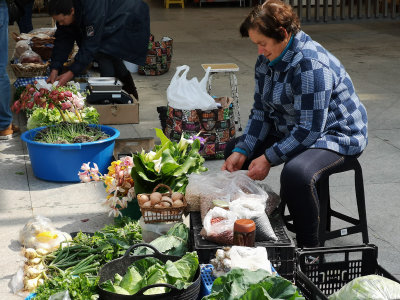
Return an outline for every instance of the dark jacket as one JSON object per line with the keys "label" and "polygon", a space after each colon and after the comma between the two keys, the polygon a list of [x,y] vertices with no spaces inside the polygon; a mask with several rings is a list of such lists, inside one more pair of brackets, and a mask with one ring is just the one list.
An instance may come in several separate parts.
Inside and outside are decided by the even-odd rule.
{"label": "dark jacket", "polygon": [[32,0],[6,0],[8,9],[9,19],[9,25],[13,25],[15,23],[13,22],[19,21],[22,16],[24,15],[24,6],[30,2]]}
{"label": "dark jacket", "polygon": [[74,62],[69,68],[75,75],[80,74],[92,61],[96,53],[101,52],[130,62],[139,65],[144,65],[146,57],[150,33],[150,21],[148,5],[141,0],[74,0],[74,4],[75,16],[74,23],[68,26],[61,26],[57,23],[57,29],[55,35],[55,42],[51,60],[50,68],[61,70],[64,62],[66,62],[73,48],[74,40],[78,44],[79,50],[75,57]]}

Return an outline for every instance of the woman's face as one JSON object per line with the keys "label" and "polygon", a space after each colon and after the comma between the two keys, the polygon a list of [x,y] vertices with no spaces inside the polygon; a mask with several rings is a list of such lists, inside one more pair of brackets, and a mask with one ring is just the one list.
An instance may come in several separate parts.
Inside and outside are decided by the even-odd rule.
{"label": "woman's face", "polygon": [[259,54],[263,54],[269,61],[271,61],[278,57],[282,53],[286,46],[288,42],[287,38],[280,42],[272,38],[266,36],[260,33],[258,30],[254,29],[249,29],[248,34],[249,32],[249,37],[253,43],[257,45],[258,47],[258,52]]}
{"label": "woman's face", "polygon": [[63,26],[67,26],[73,23],[74,21],[74,8],[71,8],[71,13],[68,15],[61,14],[55,15],[52,16],[52,17],[59,25]]}

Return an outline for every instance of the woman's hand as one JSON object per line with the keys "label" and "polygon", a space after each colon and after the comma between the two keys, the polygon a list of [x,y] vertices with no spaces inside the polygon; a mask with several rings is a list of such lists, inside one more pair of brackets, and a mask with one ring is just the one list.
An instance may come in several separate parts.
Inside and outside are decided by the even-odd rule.
{"label": "woman's hand", "polygon": [[58,82],[58,86],[62,86],[66,85],[67,82],[73,79],[74,75],[72,71],[68,71],[57,77]]}
{"label": "woman's hand", "polygon": [[269,173],[271,166],[270,164],[264,155],[261,155],[250,163],[248,170],[249,170],[247,174],[251,179],[256,180],[262,180],[266,178]]}
{"label": "woman's hand", "polygon": [[226,170],[230,172],[241,170],[242,167],[247,158],[245,155],[238,152],[233,152],[226,160],[223,165],[222,164],[221,170]]}
{"label": "woman's hand", "polygon": [[49,83],[53,84],[56,80],[58,76],[58,70],[54,69],[52,69],[50,74],[46,81],[48,83]]}

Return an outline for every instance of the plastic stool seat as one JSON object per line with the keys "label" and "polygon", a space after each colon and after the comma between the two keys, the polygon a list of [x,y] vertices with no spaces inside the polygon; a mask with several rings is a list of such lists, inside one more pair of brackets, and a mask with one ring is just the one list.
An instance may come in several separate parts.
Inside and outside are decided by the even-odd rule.
{"label": "plastic stool seat", "polygon": [[240,116],[239,99],[238,93],[237,78],[235,72],[239,71],[238,65],[234,63],[217,63],[215,64],[201,64],[201,65],[205,72],[209,66],[211,68],[208,83],[207,89],[209,94],[211,93],[212,85],[212,81],[213,75],[220,73],[227,75],[229,75],[229,79],[232,93],[234,113],[235,119],[235,124],[238,124],[239,128],[237,130],[242,131]]}
{"label": "plastic stool seat", "polygon": [[169,8],[169,5],[172,4],[180,4],[183,9],[184,7],[184,0],[164,0],[165,6],[167,8]]}
{"label": "plastic stool seat", "polygon": [[[358,159],[354,157],[345,164],[338,170],[329,174],[324,174],[317,183],[317,189],[320,206],[320,221],[318,234],[320,246],[324,246],[325,241],[332,239],[357,233],[361,233],[363,242],[365,244],[369,244],[367,221],[365,199],[363,179],[362,170],[360,165]],[[335,174],[344,172],[354,170],[355,193],[359,219],[357,219],[336,211],[331,208],[329,182],[329,176]],[[279,208],[287,229],[294,232],[294,227],[292,222],[293,218],[289,215],[284,215],[286,203],[282,201]],[[339,229],[331,230],[331,225],[332,217],[336,218],[351,224],[353,225]]]}

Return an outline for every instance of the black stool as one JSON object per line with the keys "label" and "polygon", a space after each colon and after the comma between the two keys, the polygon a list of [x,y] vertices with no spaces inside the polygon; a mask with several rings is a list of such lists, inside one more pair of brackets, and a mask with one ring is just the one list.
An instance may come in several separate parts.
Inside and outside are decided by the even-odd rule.
{"label": "black stool", "polygon": [[[320,246],[324,246],[326,240],[334,239],[339,237],[357,233],[362,233],[362,238],[364,245],[369,243],[366,213],[365,199],[364,190],[362,170],[357,158],[350,159],[338,169],[331,173],[324,174],[317,183],[317,189],[320,205],[320,213],[319,238]],[[355,182],[355,189],[359,219],[356,219],[338,212],[332,209],[330,203],[329,180],[330,175],[344,172],[354,170]],[[285,215],[285,211],[286,203],[282,201],[279,208],[285,224],[288,230],[294,232],[294,227],[292,222],[293,218],[289,215]],[[336,230],[331,230],[331,217],[335,217],[354,225]]]}

